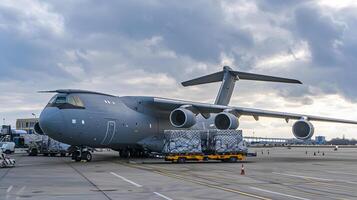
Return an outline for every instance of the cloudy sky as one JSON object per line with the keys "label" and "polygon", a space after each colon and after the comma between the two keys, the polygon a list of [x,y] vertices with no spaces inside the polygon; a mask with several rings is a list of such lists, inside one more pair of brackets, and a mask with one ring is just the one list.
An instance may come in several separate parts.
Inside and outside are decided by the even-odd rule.
{"label": "cloudy sky", "polygon": [[[231,105],[243,106],[282,111],[294,112],[357,120],[357,91],[355,87],[357,83],[357,4],[353,1],[317,1],[285,0],[255,1],[251,0],[241,1],[172,1],[150,0],[140,1],[50,0],[46,1],[32,0],[0,0],[0,117],[14,126],[16,118],[31,117],[31,113],[39,114],[51,96],[50,94],[39,94],[35,91],[63,88],[74,88],[95,90],[118,95],[149,95],[208,102],[214,102],[220,84],[213,84],[184,88],[180,85],[181,81],[220,70],[224,64],[238,70],[300,79],[305,85],[289,85],[244,81],[240,81],[236,86]],[[258,123],[248,117],[241,117],[241,126],[248,135],[275,137],[291,137],[291,122],[287,125],[284,120],[261,118]],[[357,137],[357,127],[350,125],[315,123],[316,134],[331,137]]]}

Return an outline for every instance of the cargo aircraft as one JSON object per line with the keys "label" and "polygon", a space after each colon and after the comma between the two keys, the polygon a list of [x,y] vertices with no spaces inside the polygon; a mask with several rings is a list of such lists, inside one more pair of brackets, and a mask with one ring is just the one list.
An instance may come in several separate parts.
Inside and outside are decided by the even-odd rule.
{"label": "cargo aircraft", "polygon": [[35,126],[35,131],[41,134],[45,133],[54,139],[75,146],[81,149],[71,157],[76,161],[85,160],[91,161],[92,156],[86,147],[99,148],[110,148],[119,152],[120,156],[127,157],[139,154],[145,151],[151,151],[160,152],[163,144],[163,131],[169,129],[218,129],[223,130],[239,128],[239,117],[243,115],[253,116],[256,121],[261,117],[281,118],[287,121],[296,120],[292,127],[293,136],[302,140],[310,139],[314,133],[314,127],[310,121],[318,121],[357,124],[357,121],[337,119],[300,114],[288,113],[233,106],[228,105],[230,101],[236,81],[243,80],[264,81],[297,84],[302,84],[299,80],[250,73],[235,71],[225,65],[221,71],[181,83],[184,87],[222,81],[221,86],[214,104],[187,101],[157,97],[137,96],[117,96],[91,91],[72,89],[62,89],[42,92],[56,93],[48,103],[41,113],[39,121]]}

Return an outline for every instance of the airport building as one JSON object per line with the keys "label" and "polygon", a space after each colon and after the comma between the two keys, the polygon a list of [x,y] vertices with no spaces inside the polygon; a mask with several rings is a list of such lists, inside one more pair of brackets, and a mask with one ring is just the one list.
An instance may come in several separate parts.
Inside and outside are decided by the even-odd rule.
{"label": "airport building", "polygon": [[319,145],[327,144],[326,143],[326,137],[324,136],[316,136],[315,139],[315,143]]}
{"label": "airport building", "polygon": [[38,118],[26,118],[22,119],[17,119],[16,122],[16,129],[19,130],[24,130],[29,134],[35,133],[34,129],[34,125],[38,122]]}

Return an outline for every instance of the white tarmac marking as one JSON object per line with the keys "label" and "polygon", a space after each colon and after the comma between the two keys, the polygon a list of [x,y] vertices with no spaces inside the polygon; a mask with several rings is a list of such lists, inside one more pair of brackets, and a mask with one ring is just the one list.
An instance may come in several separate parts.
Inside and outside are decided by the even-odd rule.
{"label": "white tarmac marking", "polygon": [[142,187],[142,185],[136,183],[128,179],[117,174],[113,172],[110,172],[111,174],[129,183],[137,187]]}
{"label": "white tarmac marking", "polygon": [[287,176],[300,178],[307,179],[317,180],[321,181],[338,182],[352,184],[357,184],[357,182],[343,180],[337,179],[327,179],[316,177],[306,176],[291,174],[282,173],[272,172],[274,174],[282,175]]}
{"label": "white tarmac marking", "polygon": [[155,194],[167,200],[174,200],[164,195],[157,192],[152,192]]}
{"label": "white tarmac marking", "polygon": [[300,178],[307,179],[311,179],[323,181],[334,181],[331,179],[327,179],[315,177],[307,176],[298,175],[292,174],[281,173],[275,172],[271,172],[274,174],[282,175],[287,176]]}
{"label": "white tarmac marking", "polygon": [[20,194],[25,190],[26,186],[24,186],[15,194],[19,195]]}
{"label": "white tarmac marking", "polygon": [[277,192],[272,191],[259,188],[255,187],[250,187],[251,189],[260,191],[272,194],[283,196],[297,199],[304,200],[311,200],[306,198],[305,198],[291,195]]}
{"label": "white tarmac marking", "polygon": [[339,174],[346,175],[350,175],[357,176],[357,174],[355,173],[347,173],[336,171],[325,171],[328,173]]}
{"label": "white tarmac marking", "polygon": [[13,186],[12,184],[11,186],[9,186],[6,192],[8,193],[12,190]]}
{"label": "white tarmac marking", "polygon": [[19,195],[22,193],[23,193],[23,192],[26,188],[26,186],[24,186],[15,194],[17,195],[16,200],[20,199]]}

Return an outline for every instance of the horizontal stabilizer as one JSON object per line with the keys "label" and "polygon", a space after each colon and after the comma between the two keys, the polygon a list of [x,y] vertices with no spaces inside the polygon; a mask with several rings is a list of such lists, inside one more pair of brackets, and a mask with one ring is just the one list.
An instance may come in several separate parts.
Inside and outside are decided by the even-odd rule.
{"label": "horizontal stabilizer", "polygon": [[187,81],[180,83],[184,86],[190,86],[218,82],[222,81],[222,83],[216,99],[215,104],[220,105],[228,105],[231,98],[234,87],[236,81],[241,80],[247,80],[262,81],[275,82],[288,83],[299,84],[303,84],[299,80],[279,77],[249,73],[244,72],[234,71],[228,66],[224,66],[222,71],[207,75],[200,77]]}
{"label": "horizontal stabilizer", "polygon": [[298,80],[294,79],[285,78],[279,77],[270,76],[257,74],[242,72],[236,71],[232,71],[230,72],[237,76],[238,76],[239,79],[244,80],[248,80],[263,81],[274,82],[291,83],[298,84],[302,84],[302,82]]}
{"label": "horizontal stabilizer", "polygon": [[200,77],[187,81],[180,83],[184,86],[190,86],[204,84],[216,82],[223,81],[224,77],[224,73],[225,71],[232,75],[236,77],[236,80],[248,80],[259,81],[276,82],[287,83],[298,84],[302,84],[302,82],[298,80],[294,79],[285,78],[272,76],[243,72],[237,71],[233,71],[232,69],[227,66],[225,66],[223,71],[218,72],[204,76]]}
{"label": "horizontal stabilizer", "polygon": [[223,77],[223,71],[222,71],[220,72],[219,72],[204,76],[194,79],[188,81],[182,82],[182,85],[186,87],[187,86],[197,85],[209,83],[218,82],[222,81]]}

